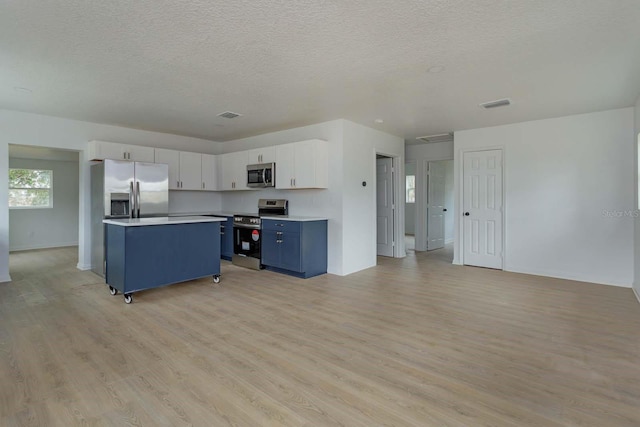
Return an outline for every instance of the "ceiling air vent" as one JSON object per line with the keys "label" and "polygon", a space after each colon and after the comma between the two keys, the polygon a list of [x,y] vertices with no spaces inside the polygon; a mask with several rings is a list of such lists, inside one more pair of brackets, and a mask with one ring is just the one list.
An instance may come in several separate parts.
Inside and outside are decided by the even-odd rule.
{"label": "ceiling air vent", "polygon": [[511,103],[510,99],[506,98],[498,100],[483,103],[479,104],[479,106],[485,109],[489,109],[501,107],[510,105]]}
{"label": "ceiling air vent", "polygon": [[226,111],[224,112],[219,114],[216,116],[229,119],[233,119],[241,116],[241,114],[235,113],[230,111]]}
{"label": "ceiling air vent", "polygon": [[446,142],[453,141],[453,133],[444,133],[446,134],[441,134],[433,135],[418,137],[416,139],[425,143],[429,143]]}

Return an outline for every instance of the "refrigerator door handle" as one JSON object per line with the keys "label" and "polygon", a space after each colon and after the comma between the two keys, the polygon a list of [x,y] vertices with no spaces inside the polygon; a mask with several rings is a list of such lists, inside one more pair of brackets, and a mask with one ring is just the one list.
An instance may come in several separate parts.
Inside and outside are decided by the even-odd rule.
{"label": "refrigerator door handle", "polygon": [[137,214],[137,218],[140,218],[140,183],[138,180],[136,183],[136,204]]}
{"label": "refrigerator door handle", "polygon": [[133,181],[130,181],[129,202],[129,218],[133,218],[134,217],[135,205],[134,192]]}

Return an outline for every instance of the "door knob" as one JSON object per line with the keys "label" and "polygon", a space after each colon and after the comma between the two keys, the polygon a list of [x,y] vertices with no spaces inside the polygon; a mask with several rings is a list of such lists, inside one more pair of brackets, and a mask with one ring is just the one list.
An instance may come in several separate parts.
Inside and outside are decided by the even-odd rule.
{"label": "door knob", "polygon": [[464,214],[465,216],[469,216],[471,214],[469,212],[465,212]]}
{"label": "door knob", "polygon": [[443,212],[447,212],[447,209],[445,208],[444,207]]}

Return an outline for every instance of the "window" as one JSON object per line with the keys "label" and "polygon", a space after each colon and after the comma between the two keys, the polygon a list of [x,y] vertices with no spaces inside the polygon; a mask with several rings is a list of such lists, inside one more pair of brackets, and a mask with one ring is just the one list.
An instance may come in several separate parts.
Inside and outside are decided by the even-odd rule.
{"label": "window", "polygon": [[9,169],[9,208],[52,208],[52,170],[19,169]]}
{"label": "window", "polygon": [[415,175],[407,175],[406,178],[406,203],[415,203]]}

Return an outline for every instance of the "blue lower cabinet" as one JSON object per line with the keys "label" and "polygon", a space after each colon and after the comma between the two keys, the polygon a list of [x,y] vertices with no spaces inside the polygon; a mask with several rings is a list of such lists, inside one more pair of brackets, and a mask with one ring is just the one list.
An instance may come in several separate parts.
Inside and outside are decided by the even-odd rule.
{"label": "blue lower cabinet", "polygon": [[281,253],[279,241],[279,233],[273,230],[262,230],[261,255],[261,263],[266,266],[271,266],[275,267],[280,266],[281,258]]}
{"label": "blue lower cabinet", "polygon": [[227,221],[220,223],[221,250],[221,258],[230,261],[232,258],[234,249],[233,242],[233,217],[227,217]]}
{"label": "blue lower cabinet", "polygon": [[327,267],[327,220],[313,221],[284,221],[265,219],[262,224],[262,263],[267,269],[303,278],[311,277],[326,273]]}

